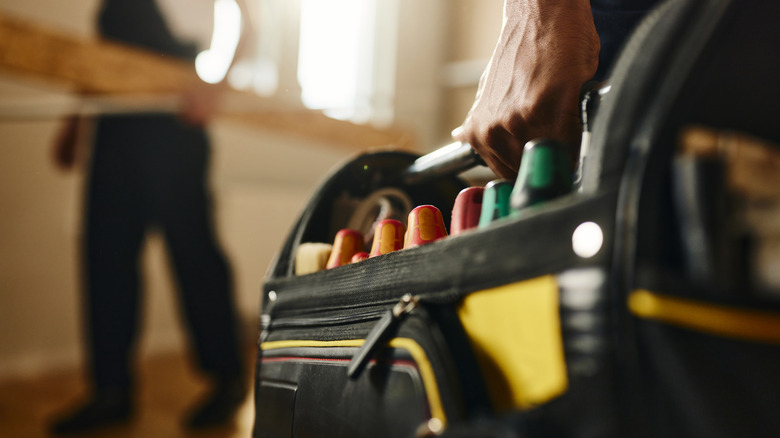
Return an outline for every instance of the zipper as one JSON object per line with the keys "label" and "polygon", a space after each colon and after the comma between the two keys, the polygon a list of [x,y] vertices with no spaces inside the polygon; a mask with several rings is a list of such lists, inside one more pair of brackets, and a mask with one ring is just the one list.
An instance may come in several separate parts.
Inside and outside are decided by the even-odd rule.
{"label": "zipper", "polygon": [[269,329],[291,328],[304,327],[322,327],[349,324],[363,322],[376,319],[385,313],[383,310],[376,310],[357,313],[352,313],[344,315],[312,317],[301,317],[283,318],[271,319],[269,316],[267,327]]}
{"label": "zipper", "polygon": [[260,330],[261,328],[260,343],[265,342],[270,334],[270,331],[275,329],[298,328],[327,327],[366,322],[378,319],[386,312],[382,309],[373,310],[356,313],[351,313],[340,315],[287,317],[273,317],[268,313],[261,314],[260,319]]}
{"label": "zipper", "polygon": [[[385,300],[366,303],[359,306],[342,306],[324,305],[327,301],[321,304],[310,300],[286,300],[288,301],[305,303],[306,307],[290,308],[280,312],[277,308],[280,298],[275,291],[269,291],[269,298],[264,311],[260,315],[260,343],[268,339],[271,329],[323,327],[342,325],[371,321],[379,318],[388,304],[396,303],[396,300]],[[360,311],[344,313],[347,308],[361,309]]]}
{"label": "zipper", "polygon": [[[273,329],[324,327],[366,322],[379,319],[366,336],[363,344],[352,358],[348,367],[348,376],[355,379],[365,366],[372,358],[378,347],[385,343],[401,321],[423,302],[431,304],[448,304],[456,302],[460,296],[456,293],[432,293],[416,294],[406,293],[400,299],[375,301],[367,304],[370,310],[365,310],[366,305],[361,306],[364,310],[358,313],[322,315],[325,311],[344,312],[344,307],[327,306],[328,300],[323,300],[319,303],[312,303],[309,299],[306,309],[294,307],[290,308],[289,303],[299,301],[299,299],[288,300],[285,312],[276,312],[272,309],[279,303],[275,291],[268,304],[267,310],[261,314],[260,322],[261,328],[259,343],[265,342]],[[395,303],[388,311],[386,305]],[[319,315],[312,317],[312,312]]]}
{"label": "zipper", "polygon": [[418,297],[411,294],[405,294],[392,308],[384,312],[382,316],[366,337],[365,341],[352,358],[348,366],[347,373],[349,378],[356,378],[373,356],[379,346],[385,343],[388,339],[391,333],[394,332],[400,322],[418,306],[420,301]]}

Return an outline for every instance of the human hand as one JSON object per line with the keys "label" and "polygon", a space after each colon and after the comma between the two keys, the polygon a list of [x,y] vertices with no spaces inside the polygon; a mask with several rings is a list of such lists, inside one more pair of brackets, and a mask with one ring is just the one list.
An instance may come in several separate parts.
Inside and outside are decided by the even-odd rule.
{"label": "human hand", "polygon": [[209,122],[213,117],[218,109],[220,97],[226,86],[225,81],[217,84],[210,84],[200,81],[193,84],[184,91],[181,96],[181,115],[185,122],[195,126],[202,126]]}
{"label": "human hand", "polygon": [[572,160],[576,159],[581,131],[579,116],[579,97],[581,86],[595,75],[598,64],[599,42],[588,0],[506,0],[504,8],[504,22],[498,43],[489,63],[480,80],[475,101],[455,139],[470,143],[490,168],[502,178],[516,179],[524,145],[527,141],[542,137],[557,140],[571,146]]}
{"label": "human hand", "polygon": [[80,117],[75,115],[68,117],[60,127],[55,139],[53,146],[53,157],[55,165],[62,170],[69,170],[74,167],[77,155],[78,134],[78,130],[80,123]]}

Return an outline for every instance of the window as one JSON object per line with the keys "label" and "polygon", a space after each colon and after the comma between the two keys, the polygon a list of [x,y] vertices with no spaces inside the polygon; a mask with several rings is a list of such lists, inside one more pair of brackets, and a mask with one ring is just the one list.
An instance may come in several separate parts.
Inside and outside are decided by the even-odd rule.
{"label": "window", "polygon": [[398,7],[396,0],[301,0],[298,77],[302,90],[302,102],[309,108],[322,110],[329,116],[361,123],[370,122],[381,125],[392,122],[394,85],[395,51]]}

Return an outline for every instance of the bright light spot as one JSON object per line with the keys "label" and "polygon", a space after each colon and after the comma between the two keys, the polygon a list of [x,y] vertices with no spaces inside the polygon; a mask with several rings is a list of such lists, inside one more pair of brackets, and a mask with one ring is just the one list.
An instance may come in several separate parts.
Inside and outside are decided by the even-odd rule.
{"label": "bright light spot", "polygon": [[228,82],[232,88],[240,90],[245,90],[252,87],[254,79],[254,74],[251,63],[247,62],[236,62],[230,70],[227,76]]}
{"label": "bright light spot", "polygon": [[307,107],[317,109],[328,109],[335,117],[349,118],[354,115],[362,69],[371,64],[369,59],[362,59],[365,44],[369,43],[366,38],[373,33],[373,24],[369,16],[371,2],[364,0],[301,0],[301,11],[298,77],[302,90],[302,100]]}
{"label": "bright light spot", "polygon": [[241,11],[235,0],[217,0],[214,4],[214,28],[210,48],[197,55],[195,62],[196,73],[204,82],[215,84],[224,79],[232,63],[239,40],[241,31]]}
{"label": "bright light spot", "polygon": [[576,309],[584,310],[593,308],[601,297],[599,289],[591,289],[583,288],[581,289],[569,289],[562,291],[561,298],[561,303],[569,307]]}
{"label": "bright light spot", "polygon": [[603,233],[599,225],[593,222],[584,222],[577,227],[573,233],[572,238],[572,247],[576,255],[583,258],[589,258],[597,254],[601,249],[603,242]]}

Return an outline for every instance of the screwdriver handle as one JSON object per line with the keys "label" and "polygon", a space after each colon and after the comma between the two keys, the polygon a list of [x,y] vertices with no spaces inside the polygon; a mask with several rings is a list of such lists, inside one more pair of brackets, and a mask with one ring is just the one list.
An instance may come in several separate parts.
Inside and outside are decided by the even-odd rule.
{"label": "screwdriver handle", "polygon": [[473,149],[470,144],[463,142],[454,142],[427,154],[419,158],[403,172],[401,178],[403,183],[409,185],[416,185],[444,175],[457,174],[478,165],[484,165],[484,163],[477,153]]}

